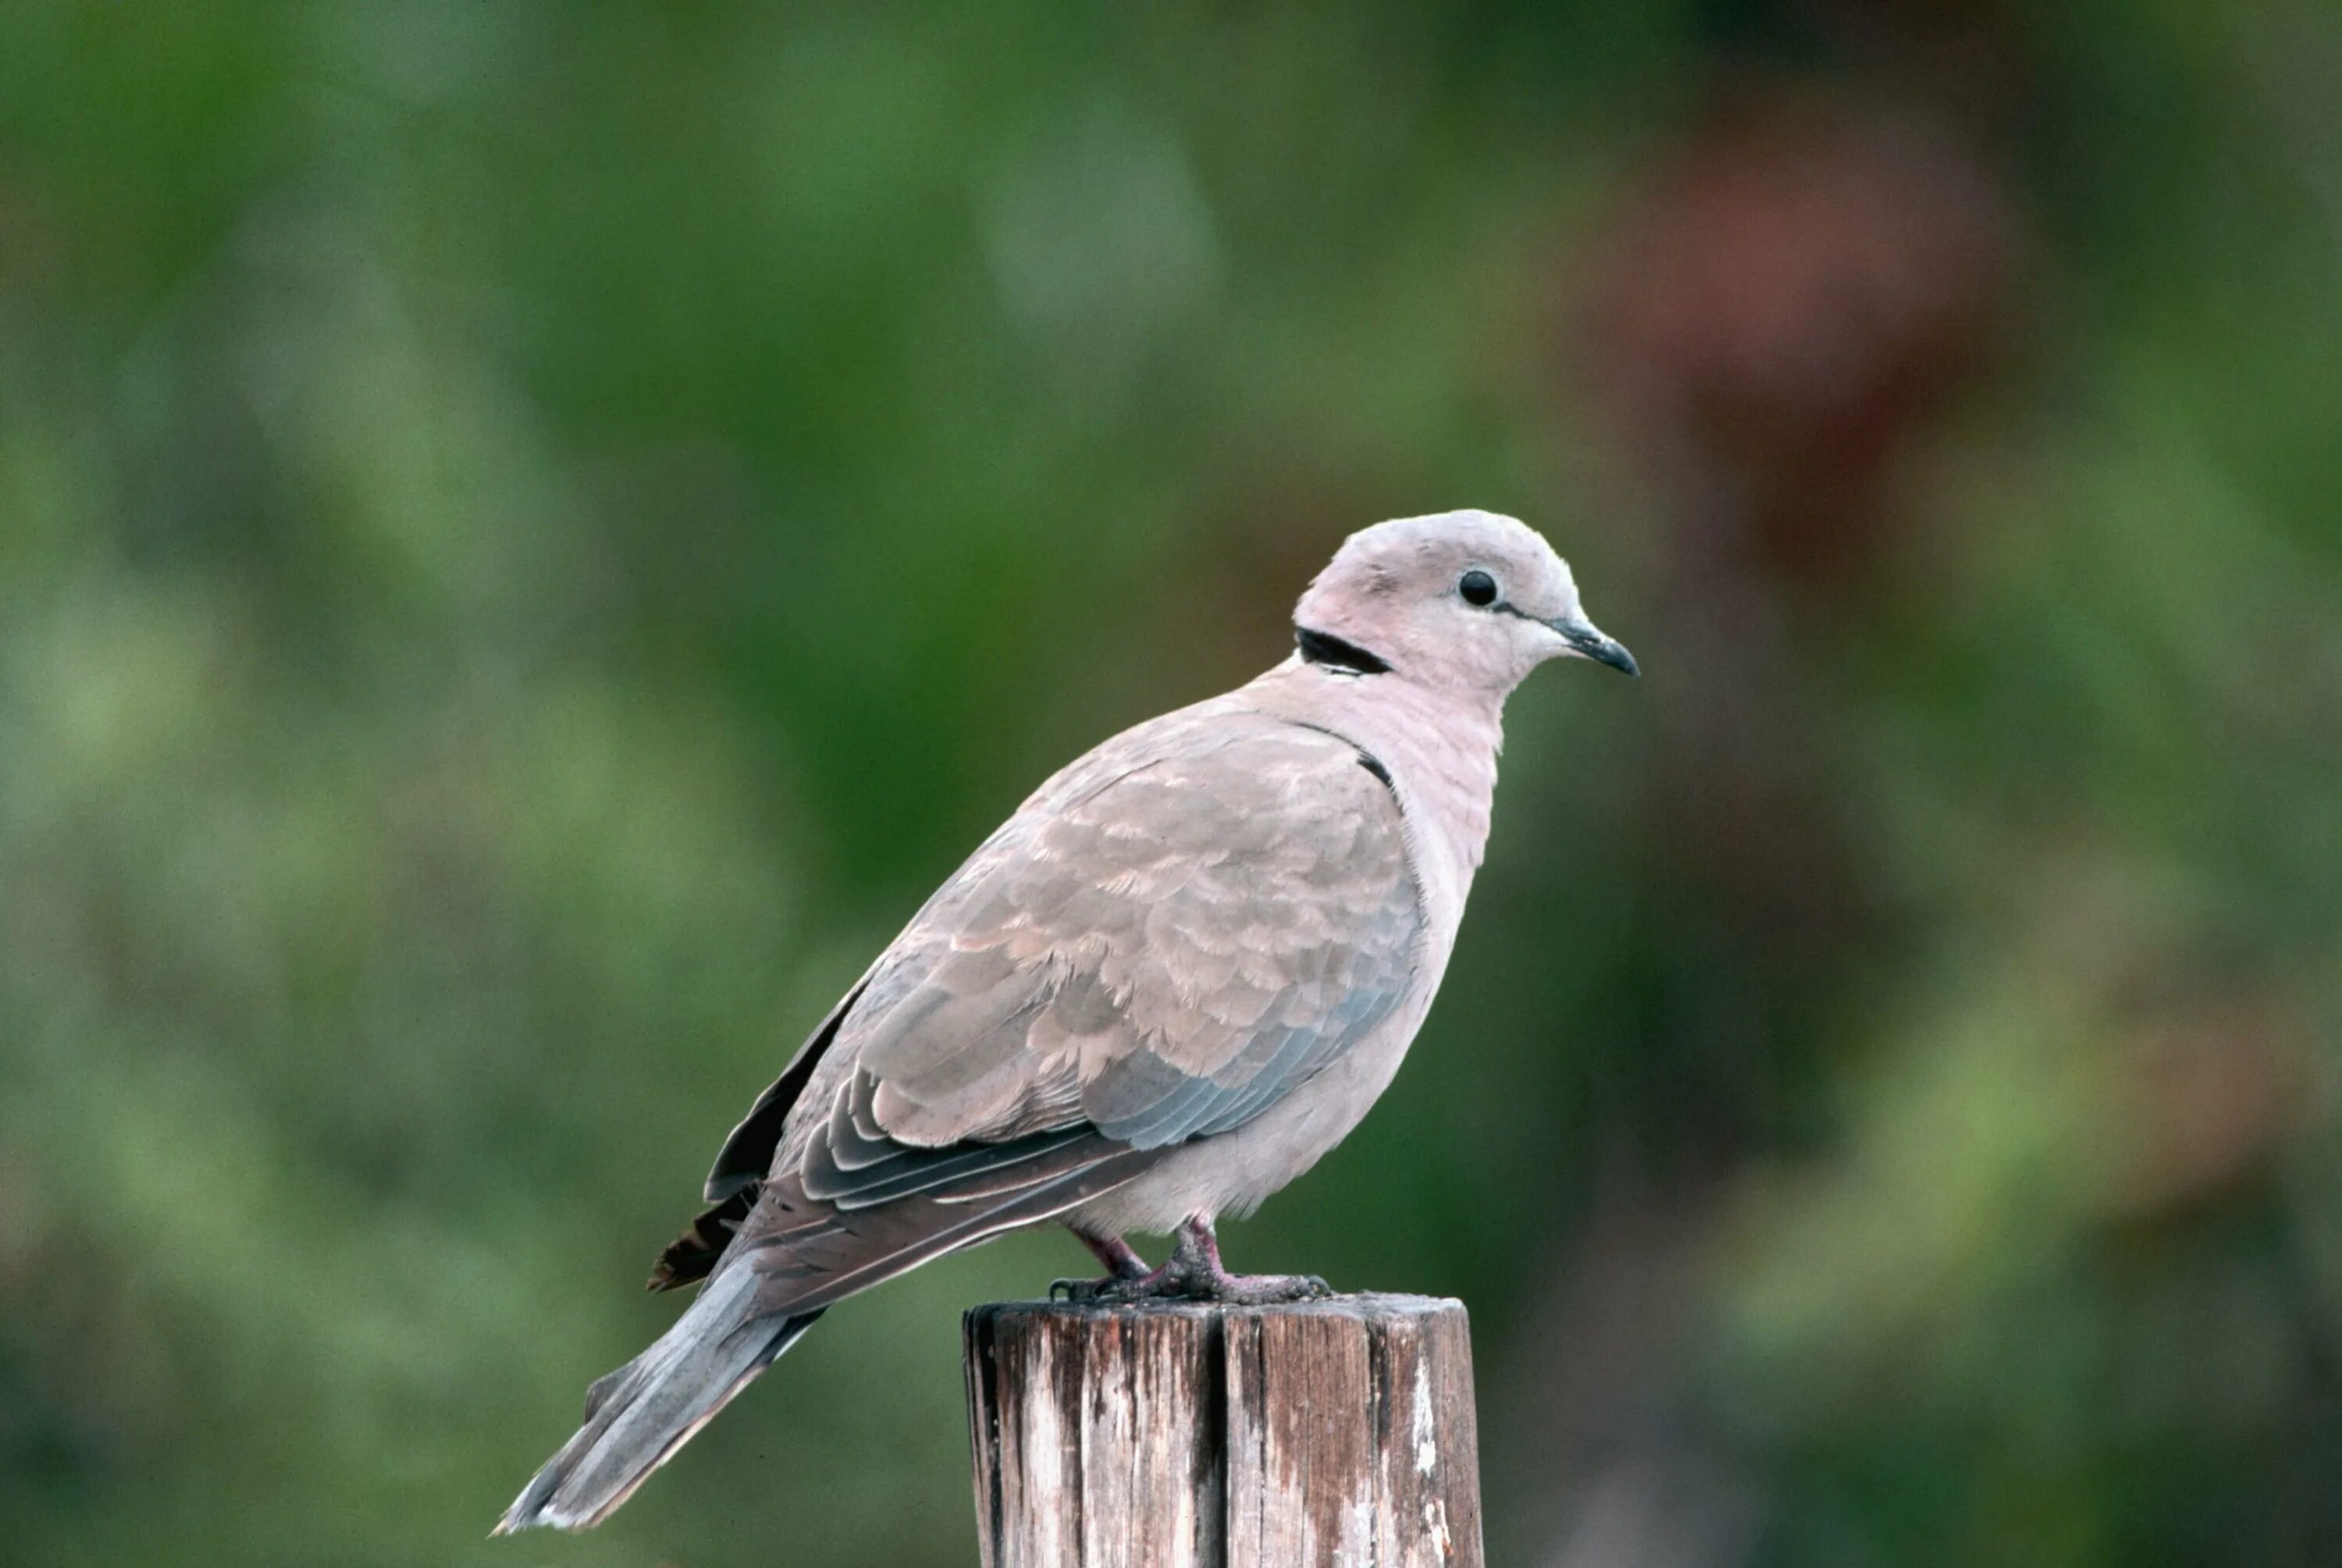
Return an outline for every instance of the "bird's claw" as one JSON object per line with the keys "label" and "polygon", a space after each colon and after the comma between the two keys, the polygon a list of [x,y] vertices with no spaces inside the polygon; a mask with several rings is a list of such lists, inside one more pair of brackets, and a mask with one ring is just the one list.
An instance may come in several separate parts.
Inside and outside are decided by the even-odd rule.
{"label": "bird's claw", "polygon": [[1048,1299],[1053,1302],[1062,1300],[1074,1304],[1086,1304],[1107,1298],[1107,1293],[1113,1288],[1129,1283],[1115,1276],[1101,1279],[1059,1278],[1052,1281],[1048,1289]]}
{"label": "bird's claw", "polygon": [[1051,1283],[1050,1300],[1063,1300],[1074,1305],[1119,1305],[1151,1300],[1183,1299],[1186,1293],[1180,1283],[1160,1269],[1136,1277],[1110,1276],[1099,1279],[1059,1279]]}
{"label": "bird's claw", "polygon": [[1059,1279],[1051,1283],[1049,1299],[1084,1306],[1124,1305],[1150,1301],[1180,1301],[1247,1306],[1277,1304],[1327,1298],[1336,1293],[1323,1279],[1313,1275],[1239,1275],[1185,1271],[1167,1266],[1136,1278],[1110,1277],[1097,1280]]}
{"label": "bird's claw", "polygon": [[1326,1299],[1336,1293],[1322,1278],[1313,1275],[1223,1275],[1218,1280],[1200,1282],[1206,1287],[1201,1297],[1227,1304],[1263,1305]]}
{"label": "bird's claw", "polygon": [[1110,1248],[1091,1243],[1102,1258],[1118,1266],[1116,1274],[1095,1281],[1061,1279],[1052,1283],[1049,1297],[1081,1305],[1124,1304],[1152,1300],[1184,1301],[1235,1305],[1266,1305],[1328,1298],[1336,1293],[1323,1279],[1314,1275],[1244,1275],[1229,1273],[1222,1262],[1216,1235],[1207,1220],[1195,1219],[1181,1225],[1174,1251],[1160,1267],[1146,1271],[1127,1247]]}

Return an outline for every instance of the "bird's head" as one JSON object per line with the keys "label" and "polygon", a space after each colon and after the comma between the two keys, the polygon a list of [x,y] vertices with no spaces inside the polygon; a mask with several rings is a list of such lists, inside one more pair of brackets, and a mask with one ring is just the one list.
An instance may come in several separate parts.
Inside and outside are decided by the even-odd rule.
{"label": "bird's head", "polygon": [[1301,656],[1336,672],[1393,673],[1424,685],[1502,696],[1537,665],[1558,655],[1588,658],[1634,675],[1639,671],[1630,653],[1586,619],[1570,568],[1541,535],[1515,518],[1467,510],[1381,523],[1351,535],[1303,595],[1295,614]]}

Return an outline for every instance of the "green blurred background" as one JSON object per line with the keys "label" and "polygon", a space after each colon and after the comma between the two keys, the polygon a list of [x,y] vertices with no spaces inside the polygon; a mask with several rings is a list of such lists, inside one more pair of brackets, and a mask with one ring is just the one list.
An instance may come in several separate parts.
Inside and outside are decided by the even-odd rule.
{"label": "green blurred background", "polygon": [[1385,516],[1477,504],[1543,527],[1648,675],[1551,670],[1516,697],[1494,844],[1444,996],[1393,1096],[1321,1169],[1228,1236],[1233,1263],[1466,1298],[1475,1314],[1493,1560],[1535,1567],[2342,1563],[2342,14],[2321,0],[1655,0],[1566,6],[921,5],[13,0],[0,7],[0,1530],[19,1563],[934,1565],[973,1562],[956,1313],[1085,1265],[1061,1233],[953,1258],[841,1311],[596,1535],[480,1539],[606,1371],[673,1316],[638,1286],[729,1124],[917,901],[1044,774],[1124,724],[1245,678],[1285,653],[1289,603],[1346,532]]}

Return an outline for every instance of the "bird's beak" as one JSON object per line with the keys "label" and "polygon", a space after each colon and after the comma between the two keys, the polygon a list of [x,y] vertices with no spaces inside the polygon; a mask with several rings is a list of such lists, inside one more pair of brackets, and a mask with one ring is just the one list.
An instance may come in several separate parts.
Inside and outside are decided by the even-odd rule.
{"label": "bird's beak", "polygon": [[1572,654],[1608,665],[1630,676],[1639,676],[1638,664],[1629,651],[1621,644],[1583,619],[1559,618],[1545,623],[1562,637]]}

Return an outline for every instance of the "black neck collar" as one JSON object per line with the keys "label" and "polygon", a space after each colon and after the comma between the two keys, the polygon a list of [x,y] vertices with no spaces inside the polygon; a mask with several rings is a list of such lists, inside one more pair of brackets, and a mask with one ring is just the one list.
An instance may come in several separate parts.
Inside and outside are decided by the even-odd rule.
{"label": "black neck collar", "polygon": [[1393,666],[1375,653],[1335,635],[1306,627],[1296,627],[1296,640],[1302,660],[1338,673],[1358,675],[1378,674],[1388,672]]}

